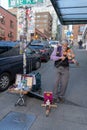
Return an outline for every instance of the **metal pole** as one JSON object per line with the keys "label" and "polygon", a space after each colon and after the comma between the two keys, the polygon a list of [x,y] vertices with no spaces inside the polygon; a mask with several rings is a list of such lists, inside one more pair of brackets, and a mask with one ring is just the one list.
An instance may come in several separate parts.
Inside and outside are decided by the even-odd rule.
{"label": "metal pole", "polygon": [[19,7],[23,9],[21,13],[21,15],[22,21],[20,21],[22,25],[23,26],[21,32],[22,30],[22,36],[20,32],[20,42],[21,40],[20,45],[20,54],[23,54],[23,74],[26,74],[26,50],[27,36],[27,20],[26,7],[25,7],[21,6],[23,7]]}
{"label": "metal pole", "polygon": [[27,12],[27,7],[25,7],[25,22],[24,20],[25,24],[25,27],[23,31],[24,31],[24,44],[23,42],[24,46],[23,59],[23,73],[26,74],[26,50],[27,38],[27,15],[26,10]]}
{"label": "metal pole", "polygon": [[27,15],[29,15],[27,11],[28,11],[29,7],[31,10],[31,7],[24,6],[26,7],[20,7],[26,10],[23,11],[25,11],[23,23],[24,23],[23,27],[24,25],[23,30],[23,34],[22,43],[20,44],[23,44],[19,47],[21,48],[22,45],[23,51],[23,74],[26,74],[26,52],[27,38],[27,33],[28,29],[27,31],[28,26],[28,22],[27,17],[30,17]]}

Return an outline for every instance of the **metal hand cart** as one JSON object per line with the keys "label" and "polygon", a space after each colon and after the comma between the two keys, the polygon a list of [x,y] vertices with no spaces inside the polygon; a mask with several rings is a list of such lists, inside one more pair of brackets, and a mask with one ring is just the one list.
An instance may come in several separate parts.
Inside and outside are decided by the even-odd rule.
{"label": "metal hand cart", "polygon": [[[7,90],[12,93],[16,93],[19,94],[19,97],[16,103],[15,102],[15,106],[20,105],[21,106],[26,105],[25,102],[25,95],[29,93],[31,90],[32,89],[33,77],[31,77],[27,74],[22,74],[24,75],[18,74],[16,76],[16,80],[14,85]],[[24,81],[26,81],[26,84],[24,84]]]}
{"label": "metal hand cart", "polygon": [[18,90],[15,88],[10,88],[8,91],[12,93],[20,94],[19,95],[19,99],[18,97],[16,104],[15,102],[15,106],[20,105],[21,106],[25,106],[26,105],[25,102],[25,97],[24,97],[29,91],[22,90]]}

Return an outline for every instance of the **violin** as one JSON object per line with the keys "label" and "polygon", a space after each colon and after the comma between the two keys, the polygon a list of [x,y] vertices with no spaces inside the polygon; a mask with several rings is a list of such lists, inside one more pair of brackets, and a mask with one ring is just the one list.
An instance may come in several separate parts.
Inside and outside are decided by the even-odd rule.
{"label": "violin", "polygon": [[67,50],[63,52],[63,56],[67,57],[69,60],[72,60],[75,56],[73,52],[70,48],[67,48]]}
{"label": "violin", "polygon": [[68,47],[67,46],[66,50],[64,50],[66,49],[62,50],[62,47],[60,46],[58,46],[56,54],[56,56],[61,56],[61,51],[63,51],[63,52],[63,56],[69,58],[67,59],[72,60],[75,56],[72,50]]}

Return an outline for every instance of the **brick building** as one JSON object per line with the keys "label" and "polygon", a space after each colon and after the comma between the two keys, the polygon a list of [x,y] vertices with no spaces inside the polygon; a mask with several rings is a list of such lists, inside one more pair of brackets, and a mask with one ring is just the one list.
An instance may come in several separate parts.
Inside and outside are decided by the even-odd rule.
{"label": "brick building", "polygon": [[45,35],[47,35],[45,36],[49,39],[52,35],[52,19],[53,21],[52,17],[49,12],[39,12],[35,14],[35,28],[37,29]]}
{"label": "brick building", "polygon": [[73,34],[73,39],[77,41],[80,41],[78,40],[82,39],[82,34],[84,30],[85,26],[85,24],[80,24],[78,25],[74,25],[72,26]]}
{"label": "brick building", "polygon": [[13,41],[17,40],[17,20],[16,16],[7,10],[0,6],[0,40],[4,40],[8,41],[9,40]]}

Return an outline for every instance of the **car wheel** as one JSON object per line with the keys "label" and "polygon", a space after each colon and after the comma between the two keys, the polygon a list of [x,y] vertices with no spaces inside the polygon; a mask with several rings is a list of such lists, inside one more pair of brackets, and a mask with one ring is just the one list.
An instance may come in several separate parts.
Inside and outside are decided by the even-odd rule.
{"label": "car wheel", "polygon": [[10,83],[10,77],[8,73],[3,73],[0,77],[0,91],[4,91],[9,87]]}
{"label": "car wheel", "polygon": [[35,68],[36,70],[40,68],[41,66],[41,62],[39,61],[37,61],[35,65]]}

